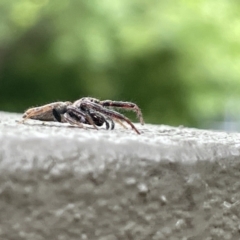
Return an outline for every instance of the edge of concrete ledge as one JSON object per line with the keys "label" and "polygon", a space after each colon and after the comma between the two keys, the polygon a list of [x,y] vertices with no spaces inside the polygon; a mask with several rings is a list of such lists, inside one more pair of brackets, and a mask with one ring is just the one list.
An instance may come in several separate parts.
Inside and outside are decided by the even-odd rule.
{"label": "edge of concrete ledge", "polygon": [[106,162],[119,161],[127,161],[130,159],[143,159],[151,161],[163,161],[192,163],[203,160],[210,161],[216,161],[225,158],[237,157],[240,156],[240,133],[229,133],[181,127],[173,127],[162,125],[153,125],[147,124],[143,126],[139,124],[135,124],[142,134],[138,135],[130,129],[122,129],[119,125],[114,131],[108,131],[103,128],[98,131],[90,128],[86,130],[54,122],[45,123],[38,121],[30,120],[25,124],[20,124],[16,122],[22,118],[20,114],[0,112],[0,142],[1,144],[0,155],[2,159],[1,164],[1,169],[16,169],[20,167],[28,169],[36,158],[43,166],[53,159],[57,159],[61,165],[67,159],[71,159],[77,166],[77,161],[81,167],[81,171],[101,165]]}

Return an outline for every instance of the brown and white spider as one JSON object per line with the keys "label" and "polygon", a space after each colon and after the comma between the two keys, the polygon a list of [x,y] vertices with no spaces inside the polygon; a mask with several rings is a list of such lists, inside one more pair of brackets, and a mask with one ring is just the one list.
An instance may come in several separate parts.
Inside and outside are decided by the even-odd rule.
{"label": "brown and white spider", "polygon": [[27,119],[32,119],[44,121],[51,121],[66,122],[80,127],[85,128],[83,124],[91,125],[96,129],[98,129],[97,126],[102,126],[105,122],[106,129],[110,129],[109,121],[111,125],[111,129],[114,129],[115,126],[114,121],[118,122],[124,127],[126,126],[122,123],[125,122],[138,134],[141,134],[138,130],[128,118],[113,109],[123,109],[135,111],[142,126],[144,123],[141,110],[135,103],[129,102],[116,101],[108,100],[101,101],[97,99],[89,97],[85,97],[73,102],[56,102],[45,105],[39,107],[31,108],[26,111],[23,116],[23,122]]}

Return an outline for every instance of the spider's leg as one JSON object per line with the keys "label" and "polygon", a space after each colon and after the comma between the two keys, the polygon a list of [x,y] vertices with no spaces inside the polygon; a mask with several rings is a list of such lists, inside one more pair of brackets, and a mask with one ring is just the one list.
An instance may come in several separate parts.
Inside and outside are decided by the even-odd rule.
{"label": "spider's leg", "polygon": [[103,114],[98,111],[97,113],[101,115],[103,117],[106,124],[106,129],[109,129],[109,124],[107,120],[109,120],[111,123],[111,130],[113,130],[115,126],[115,124],[112,118]]}
{"label": "spider's leg", "polygon": [[108,130],[110,126],[108,122],[105,117],[104,115],[103,118],[101,119],[103,119],[106,126],[107,131]]}
{"label": "spider's leg", "polygon": [[127,122],[137,134],[141,134],[140,133],[137,129],[129,119],[123,115],[115,111],[105,108],[102,106],[98,104],[91,102],[87,101],[83,101],[81,104],[81,107],[88,109],[92,109],[99,112],[103,113],[103,114],[108,116],[112,118],[114,118]]}
{"label": "spider's leg", "polygon": [[109,117],[104,115],[104,114],[101,113],[91,109],[92,110],[88,111],[89,114],[92,118],[94,122],[97,126],[102,126],[104,122],[106,126],[107,131],[108,130],[110,126],[108,121],[107,121],[108,119],[111,123],[111,129],[115,128],[114,127],[114,123],[113,120]]}
{"label": "spider's leg", "polygon": [[62,115],[62,120],[64,120],[64,121],[73,125],[76,125],[84,129],[86,129],[86,127],[80,122],[76,120],[69,115],[69,113],[64,113],[66,114]]}
{"label": "spider's leg", "polygon": [[110,107],[121,108],[131,110],[135,112],[136,113],[139,120],[142,125],[144,124],[144,122],[141,110],[135,103],[129,102],[115,101],[107,100],[106,100],[98,102],[103,106],[106,107]]}
{"label": "spider's leg", "polygon": [[[103,116],[106,118],[108,119],[106,120],[109,120],[111,123],[111,129],[112,131],[115,127],[115,124],[112,118],[108,116]],[[109,128],[108,126],[107,130]],[[108,124],[109,126],[109,123]],[[107,122],[107,121],[106,121],[106,122]]]}
{"label": "spider's leg", "polygon": [[[78,108],[73,106],[68,106],[67,111],[69,113],[71,113],[75,115],[80,119],[84,118],[85,119],[87,120],[89,124],[93,126],[97,131],[98,129],[91,116],[91,115],[86,112],[84,112]],[[74,120],[77,122],[79,121]]]}
{"label": "spider's leg", "polygon": [[115,127],[115,124],[112,118],[111,117],[107,118],[111,121],[111,129],[112,131]]}
{"label": "spider's leg", "polygon": [[116,118],[114,120],[124,128],[127,129],[127,128],[122,122],[122,121]]}

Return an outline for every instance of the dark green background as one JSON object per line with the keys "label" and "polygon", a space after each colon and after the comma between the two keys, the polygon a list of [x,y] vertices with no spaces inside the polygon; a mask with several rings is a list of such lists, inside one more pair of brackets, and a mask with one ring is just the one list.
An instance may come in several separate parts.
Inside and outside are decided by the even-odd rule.
{"label": "dark green background", "polygon": [[60,100],[75,100],[85,96],[90,96],[102,99],[124,100],[136,102],[142,109],[146,122],[204,127],[213,127],[212,122],[226,120],[226,115],[238,120],[239,106],[240,83],[239,79],[240,73],[240,4],[236,1],[231,0],[227,1],[201,0],[194,1],[120,0],[96,0],[90,1],[76,0],[3,0],[0,3],[0,110],[23,112],[26,108]]}

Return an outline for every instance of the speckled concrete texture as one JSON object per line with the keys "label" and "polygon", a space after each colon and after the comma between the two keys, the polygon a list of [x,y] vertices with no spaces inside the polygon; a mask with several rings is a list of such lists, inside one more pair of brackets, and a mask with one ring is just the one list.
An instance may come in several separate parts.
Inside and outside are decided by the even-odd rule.
{"label": "speckled concrete texture", "polygon": [[113,131],[102,128],[97,131],[90,127],[86,130],[68,125],[54,122],[48,123],[30,120],[23,125],[15,121],[20,120],[22,115],[0,112],[0,239],[8,240],[23,239],[55,239],[59,240],[78,239],[120,240],[125,239],[152,239],[189,240],[240,239],[240,133],[233,133],[217,132],[177,127],[151,125],[147,124],[143,126],[135,124],[142,134],[138,135],[130,129],[123,129],[120,125]]}

